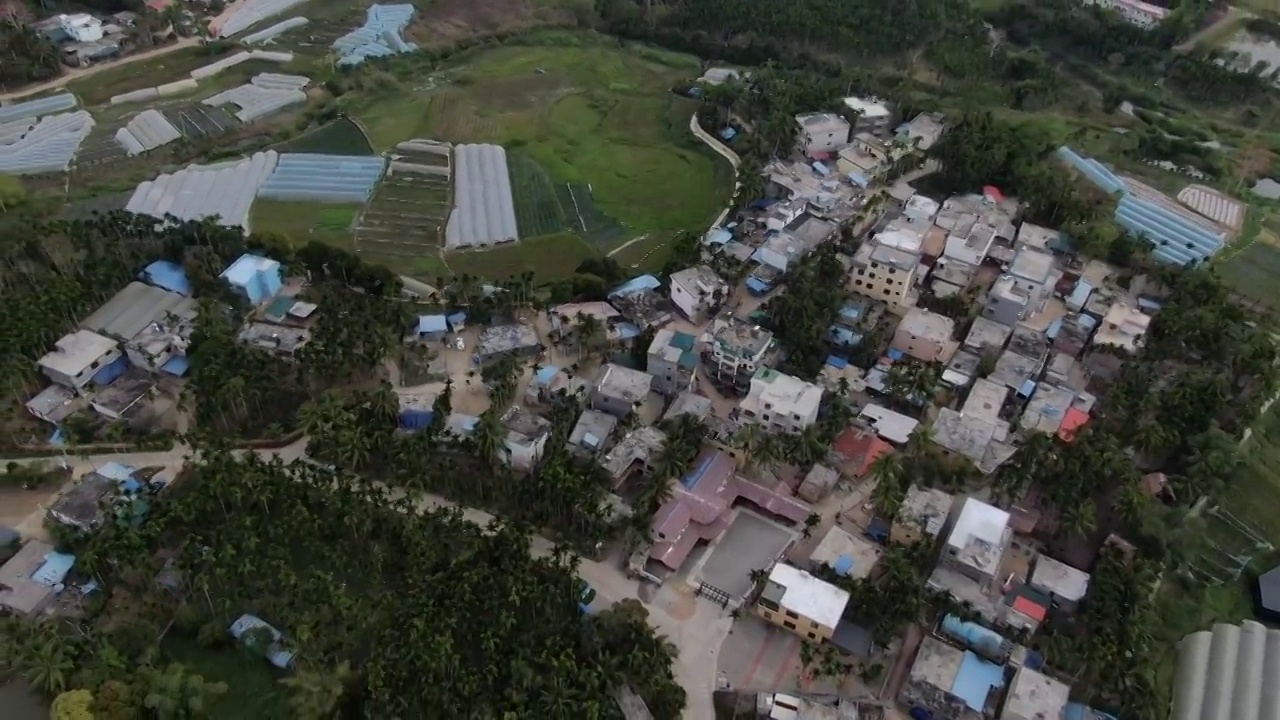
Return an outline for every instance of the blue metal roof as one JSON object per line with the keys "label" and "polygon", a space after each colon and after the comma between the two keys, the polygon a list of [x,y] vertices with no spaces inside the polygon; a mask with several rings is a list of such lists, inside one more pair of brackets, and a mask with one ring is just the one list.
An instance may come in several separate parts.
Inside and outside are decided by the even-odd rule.
{"label": "blue metal roof", "polygon": [[1028,379],[1023,383],[1019,389],[1019,394],[1025,397],[1030,397],[1034,392],[1037,386],[1035,381]]}
{"label": "blue metal roof", "polygon": [[746,279],[745,284],[749,291],[757,295],[768,294],[773,288],[772,284],[766,282],[754,276],[750,276]]}
{"label": "blue metal roof", "polygon": [[660,282],[654,275],[643,275],[627,281],[613,290],[609,294],[610,297],[632,295],[647,290],[655,290],[661,286]]}
{"label": "blue metal roof", "polygon": [[143,280],[157,287],[187,296],[192,296],[192,288],[183,268],[178,264],[165,260],[157,260],[146,267],[138,277]]}
{"label": "blue metal roof", "polygon": [[462,329],[465,325],[467,317],[465,312],[460,311],[448,315],[446,319],[454,332],[457,332]]}
{"label": "blue metal roof", "polygon": [[110,364],[99,369],[92,378],[92,382],[99,386],[105,386],[109,385],[125,373],[129,367],[129,361],[127,356],[123,355]]}
{"label": "blue metal roof", "polygon": [[173,356],[160,367],[162,372],[179,377],[183,376],[189,371],[190,365],[189,359],[184,356]]}
{"label": "blue metal roof", "polygon": [[417,330],[420,335],[424,335],[434,333],[443,333],[448,331],[448,321],[444,315],[420,315],[418,319],[418,326]]}
{"label": "blue metal roof", "polygon": [[733,233],[727,229],[721,228],[715,228],[707,232],[704,238],[704,244],[711,245],[723,245],[729,242],[733,239]]}
{"label": "blue metal roof", "polygon": [[627,322],[619,322],[614,325],[613,329],[619,340],[630,340],[639,336],[642,331],[637,325]]}
{"label": "blue metal roof", "polygon": [[965,702],[969,708],[980,713],[984,710],[988,694],[992,688],[1002,688],[1004,684],[1003,667],[987,661],[970,651],[966,651],[952,686],[951,693]]}
{"label": "blue metal roof", "polygon": [[870,183],[869,179],[859,172],[854,171],[847,174],[848,179],[854,184],[862,188],[868,187]]}
{"label": "blue metal roof", "polygon": [[539,386],[547,386],[555,376],[561,371],[559,367],[547,365],[539,368],[534,377],[534,383]]}
{"label": "blue metal roof", "polygon": [[829,355],[826,360],[826,364],[838,369],[844,369],[849,365],[849,361],[847,359],[837,355]]}
{"label": "blue metal roof", "polygon": [[830,172],[827,166],[823,162],[815,161],[811,163],[812,169],[818,174],[824,177],[828,176]]}
{"label": "blue metal roof", "polygon": [[77,559],[74,555],[55,552],[49,552],[45,557],[44,563],[31,575],[31,580],[38,584],[51,587],[63,582]]}
{"label": "blue metal roof", "polygon": [[1054,320],[1046,330],[1045,335],[1051,340],[1056,338],[1060,332],[1063,325],[1063,318],[1059,318]]}
{"label": "blue metal roof", "polygon": [[1081,279],[1077,282],[1076,286],[1067,300],[1069,305],[1074,305],[1077,307],[1081,307],[1086,303],[1094,288],[1087,280]]}

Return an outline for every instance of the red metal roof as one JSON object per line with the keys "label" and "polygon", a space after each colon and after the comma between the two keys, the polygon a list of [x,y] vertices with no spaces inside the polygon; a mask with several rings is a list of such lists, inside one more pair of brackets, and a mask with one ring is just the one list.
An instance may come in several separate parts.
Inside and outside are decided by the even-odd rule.
{"label": "red metal roof", "polygon": [[1047,617],[1047,609],[1043,606],[1024,596],[1019,596],[1014,601],[1012,606],[1014,610],[1038,622],[1042,622]]}
{"label": "red metal roof", "polygon": [[995,202],[1000,202],[1004,200],[1004,196],[1000,189],[992,185],[987,185],[983,187],[983,195]]}
{"label": "red metal roof", "polygon": [[1075,407],[1070,407],[1066,412],[1058,431],[1058,437],[1067,442],[1071,442],[1080,428],[1087,424],[1090,418],[1089,414]]}

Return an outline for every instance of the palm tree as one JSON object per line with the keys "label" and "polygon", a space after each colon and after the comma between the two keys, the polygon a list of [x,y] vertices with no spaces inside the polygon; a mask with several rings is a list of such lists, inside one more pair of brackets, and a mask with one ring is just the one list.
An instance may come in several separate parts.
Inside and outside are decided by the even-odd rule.
{"label": "palm tree", "polygon": [[879,456],[872,464],[870,476],[876,483],[871,496],[876,508],[877,514],[891,518],[895,516],[905,498],[907,481],[901,455],[896,452]]}
{"label": "palm tree", "polygon": [[52,638],[33,638],[32,643],[28,645],[25,652],[20,655],[18,660],[25,678],[32,687],[50,697],[55,696],[67,689],[69,678],[75,667],[71,659],[66,655],[61,641],[50,641]]}
{"label": "palm tree", "polygon": [[576,315],[576,330],[579,346],[579,358],[585,353],[589,355],[605,336],[605,328],[598,317],[581,312]]}
{"label": "palm tree", "polygon": [[171,663],[161,672],[148,668],[146,683],[147,692],[144,699],[144,706],[160,720],[182,720],[206,716],[214,699],[228,693],[227,683],[207,683],[202,676],[189,673],[181,663]]}
{"label": "palm tree", "polygon": [[472,436],[476,444],[478,456],[492,467],[498,464],[500,457],[500,452],[504,447],[505,434],[500,419],[497,414],[491,411],[487,411],[480,416],[479,422],[474,427]]}
{"label": "palm tree", "polygon": [[282,678],[279,682],[290,690],[289,702],[295,716],[303,720],[327,720],[336,716],[341,700],[352,677],[349,662],[344,660],[331,671],[306,669],[298,670],[290,677]]}

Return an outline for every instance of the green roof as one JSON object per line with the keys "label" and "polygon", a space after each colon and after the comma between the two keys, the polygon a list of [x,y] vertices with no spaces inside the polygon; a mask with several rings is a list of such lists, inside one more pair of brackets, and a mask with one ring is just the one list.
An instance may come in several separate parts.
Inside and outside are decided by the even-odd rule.
{"label": "green roof", "polygon": [[681,350],[689,351],[693,349],[696,341],[694,336],[684,332],[674,331],[669,345],[682,349]]}

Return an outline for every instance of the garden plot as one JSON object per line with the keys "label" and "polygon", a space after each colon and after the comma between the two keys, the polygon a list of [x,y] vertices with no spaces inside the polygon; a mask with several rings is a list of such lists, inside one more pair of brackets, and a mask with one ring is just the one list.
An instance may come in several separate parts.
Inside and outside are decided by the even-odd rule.
{"label": "garden plot", "polygon": [[126,208],[131,212],[162,218],[172,215],[180,220],[196,220],[216,217],[222,226],[247,228],[250,207],[261,186],[275,169],[279,157],[273,150],[255,154],[250,158],[207,166],[193,165],[175,173],[161,175],[154,180],[141,183],[135,191]]}
{"label": "garden plot", "polygon": [[361,217],[356,233],[356,246],[363,251],[373,251],[385,255],[418,256],[440,247],[450,208],[450,145],[414,140],[399,144],[390,155],[391,159],[386,174]]}
{"label": "garden plot", "polygon": [[247,123],[277,112],[290,105],[306,102],[306,94],[301,90],[311,81],[303,76],[263,73],[256,76],[248,83],[217,94],[204,100],[202,104],[211,107],[219,107],[231,104],[238,106],[239,110],[234,113],[238,120]]}

